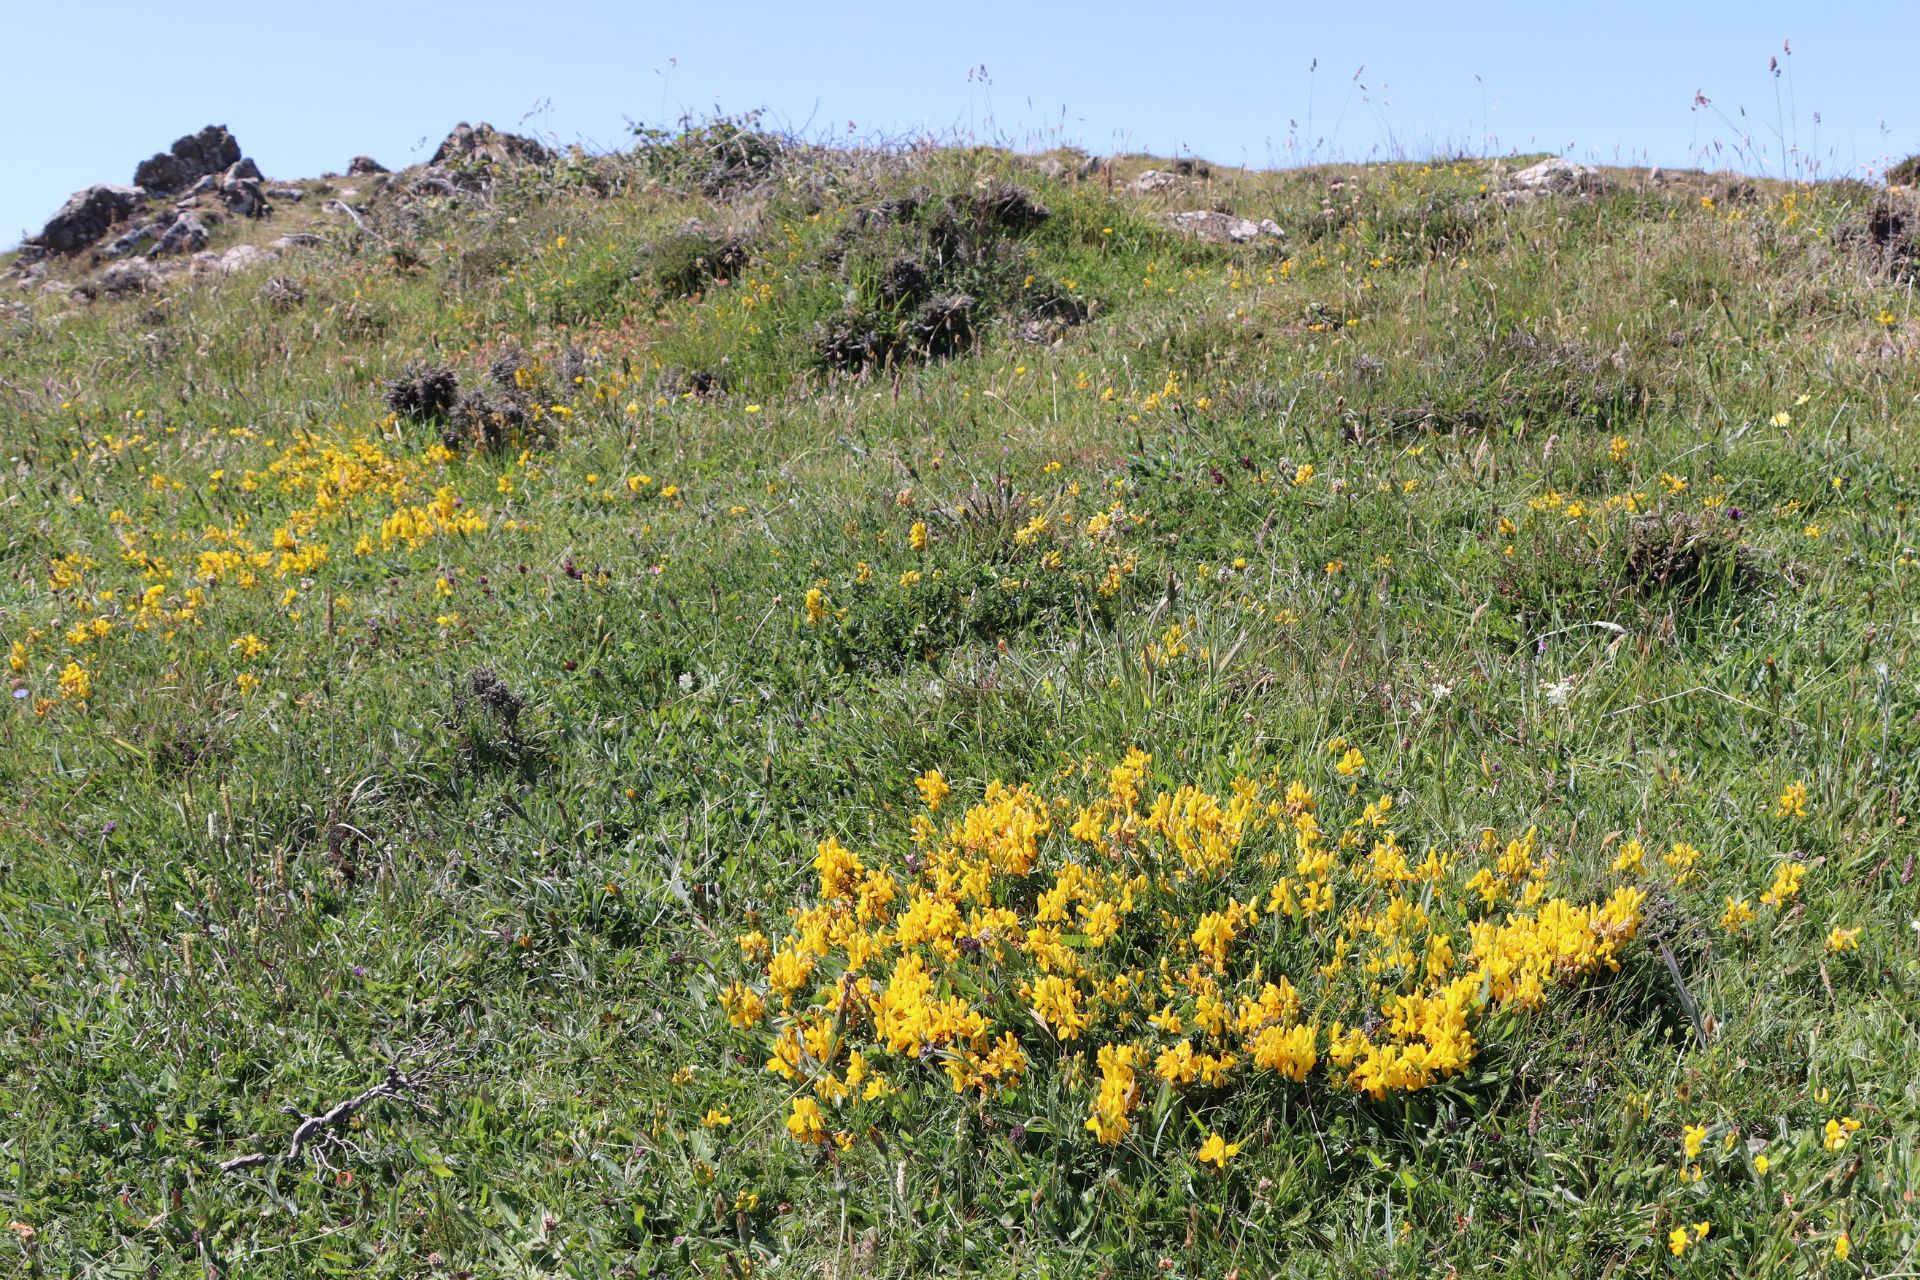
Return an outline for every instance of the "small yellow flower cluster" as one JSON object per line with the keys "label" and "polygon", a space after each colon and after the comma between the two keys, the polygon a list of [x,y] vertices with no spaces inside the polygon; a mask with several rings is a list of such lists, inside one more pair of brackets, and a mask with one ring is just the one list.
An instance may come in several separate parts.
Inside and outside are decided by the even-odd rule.
{"label": "small yellow flower cluster", "polygon": [[[1612,968],[1639,925],[1642,890],[1623,885],[1605,902],[1579,906],[1552,892],[1553,856],[1531,831],[1504,846],[1487,830],[1475,851],[1409,853],[1389,825],[1395,802],[1384,794],[1330,832],[1309,785],[1277,776],[1235,777],[1222,795],[1193,784],[1157,786],[1150,757],[1136,748],[1104,771],[1091,761],[1058,775],[1075,793],[1048,796],[997,781],[942,828],[933,819],[952,791],[937,769],[914,780],[925,810],[912,819],[909,857],[862,856],[830,836],[817,847],[818,893],[776,947],[757,930],[739,940],[749,970],[719,1001],[734,1028],[771,1023],[768,1067],[795,1090],[789,1133],[807,1144],[865,1131],[883,1117],[868,1105],[925,1082],[952,1094],[1004,1095],[1048,1074],[1085,1097],[1085,1130],[1106,1145],[1130,1135],[1147,1076],[1180,1090],[1255,1087],[1262,1078],[1380,1097],[1424,1089],[1468,1066],[1479,1048],[1476,1033],[1491,1008],[1538,1009],[1553,989]],[[1345,785],[1366,767],[1363,753],[1344,744],[1330,770]],[[1215,1135],[1199,1156],[1218,1170],[1239,1148]]]}
{"label": "small yellow flower cluster", "polygon": [[1688,1225],[1678,1226],[1668,1233],[1668,1247],[1671,1254],[1677,1257],[1682,1255],[1691,1247],[1705,1240],[1711,1230],[1711,1224],[1705,1220]]}
{"label": "small yellow flower cluster", "polygon": [[1838,1151],[1844,1148],[1853,1134],[1862,1127],[1860,1122],[1849,1116],[1835,1117],[1825,1122],[1823,1130],[1823,1146],[1828,1151]]}

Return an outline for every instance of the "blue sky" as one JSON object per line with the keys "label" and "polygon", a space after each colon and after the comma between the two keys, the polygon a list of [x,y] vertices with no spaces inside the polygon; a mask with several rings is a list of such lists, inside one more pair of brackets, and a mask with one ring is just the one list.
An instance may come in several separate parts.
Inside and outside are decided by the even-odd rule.
{"label": "blue sky", "polygon": [[658,123],[692,112],[765,107],[775,122],[817,134],[965,133],[1035,146],[1062,140],[1094,150],[1190,151],[1219,162],[1259,166],[1435,151],[1550,151],[1598,159],[1798,172],[1857,173],[1920,149],[1920,98],[1910,89],[1920,2],[1888,0],[1819,5],[1761,0],[1738,4],[1650,3],[1251,3],[1235,5],[964,3],[609,4],[333,0],[299,7],[211,0],[186,7],[109,0],[77,10],[11,5],[0,111],[15,135],[0,196],[0,244],[40,225],[70,191],[94,181],[129,181],[136,161],[207,122],[226,123],[271,177],[315,176],[365,152],[394,167],[423,158],[463,118],[604,147],[621,145],[627,119]]}

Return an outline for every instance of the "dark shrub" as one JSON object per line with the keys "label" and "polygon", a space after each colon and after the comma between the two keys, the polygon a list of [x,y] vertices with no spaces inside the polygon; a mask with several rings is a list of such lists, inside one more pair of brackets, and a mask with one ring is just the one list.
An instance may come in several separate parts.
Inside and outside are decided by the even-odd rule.
{"label": "dark shrub", "polygon": [[942,294],[929,299],[915,314],[912,324],[912,338],[916,353],[930,359],[947,358],[964,350],[971,345],[974,337],[973,313],[976,303],[972,296],[965,294]]}
{"label": "dark shrub", "polygon": [[698,293],[714,280],[732,278],[748,264],[750,256],[747,244],[739,238],[714,234],[698,229],[689,229],[668,237],[655,245],[649,256],[649,275],[656,287],[669,296],[685,298]]}
{"label": "dark shrub", "polygon": [[385,398],[387,406],[394,413],[417,422],[442,422],[447,419],[459,398],[459,385],[455,374],[445,367],[419,362],[412,362],[405,366],[399,375],[386,383]]}

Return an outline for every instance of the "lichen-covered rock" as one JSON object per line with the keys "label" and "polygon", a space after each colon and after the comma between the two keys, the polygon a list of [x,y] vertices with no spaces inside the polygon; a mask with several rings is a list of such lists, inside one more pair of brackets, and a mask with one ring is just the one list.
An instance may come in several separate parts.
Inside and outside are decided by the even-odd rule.
{"label": "lichen-covered rock", "polygon": [[172,194],[191,186],[204,176],[219,174],[242,159],[241,149],[237,141],[224,125],[208,125],[199,132],[176,139],[169,151],[158,153],[136,166],[134,184],[156,194]]}
{"label": "lichen-covered rock", "polygon": [[146,245],[166,223],[162,220],[154,222],[144,222],[136,224],[103,247],[102,251],[106,256],[116,258],[128,256]]}
{"label": "lichen-covered rock", "polygon": [[146,259],[134,258],[115,263],[102,272],[95,282],[99,292],[110,295],[141,291],[157,287],[164,278],[164,274]]}
{"label": "lichen-covered rock", "polygon": [[74,254],[98,241],[112,228],[140,208],[146,194],[140,187],[108,184],[98,184],[74,193],[38,234],[27,242],[55,254]]}
{"label": "lichen-covered rock", "polygon": [[189,254],[203,249],[207,243],[209,234],[204,224],[190,213],[180,213],[160,236],[149,257],[161,257],[174,254]]}
{"label": "lichen-covered rock", "polygon": [[1605,176],[1597,170],[1576,163],[1561,157],[1550,157],[1512,175],[1501,194],[1502,200],[1512,203],[1542,195],[1557,194],[1595,195],[1604,192],[1610,185]]}
{"label": "lichen-covered rock", "polygon": [[267,250],[252,244],[242,244],[231,247],[218,257],[212,268],[217,274],[228,275],[238,273],[270,260],[274,255]]}
{"label": "lichen-covered rock", "polygon": [[476,126],[461,122],[444,140],[429,161],[430,167],[487,165],[496,166],[545,163],[552,158],[549,150],[537,141],[518,135],[505,133],[484,122]]}
{"label": "lichen-covered rock", "polygon": [[1255,221],[1230,214],[1213,211],[1184,211],[1170,214],[1167,219],[1177,229],[1209,242],[1243,244],[1266,240],[1277,240],[1286,237],[1283,229],[1270,219]]}

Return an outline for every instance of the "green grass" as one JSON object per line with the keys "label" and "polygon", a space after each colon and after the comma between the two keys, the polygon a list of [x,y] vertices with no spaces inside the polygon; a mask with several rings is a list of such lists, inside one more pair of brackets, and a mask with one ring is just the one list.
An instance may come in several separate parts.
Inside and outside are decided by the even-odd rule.
{"label": "green grass", "polygon": [[[1046,178],[1020,158],[982,149],[783,162],[760,185],[735,185],[655,152],[577,163],[479,202],[418,209],[377,240],[338,238],[253,275],[77,309],[44,296],[0,330],[0,642],[20,645],[0,738],[0,1207],[8,1267],[43,1276],[1192,1275],[1907,1275],[1920,1257],[1915,799],[1920,780],[1915,324],[1908,290],[1835,242],[1876,193],[1843,185],[1765,188],[1743,204],[1705,177],[1506,207],[1487,162],[1222,175],[1177,201]],[[954,785],[942,819],[1006,783],[1106,772],[1134,745],[1153,755],[1149,792],[1271,773],[1313,784],[1333,829],[1381,792],[1411,857],[1538,829],[1569,898],[1604,898],[1624,839],[1646,844],[1647,921],[1620,963],[1485,1021],[1468,1071],[1377,1103],[1332,1081],[1148,1094],[1129,1141],[1107,1148],[1085,1132],[1092,1058],[1025,1024],[1028,1081],[1006,1097],[957,1098],[936,1070],[866,1113],[845,1154],[788,1139],[789,1084],[765,1070],[769,1036],[728,1027],[720,991],[762,978],[733,940],[816,901],[815,847],[830,834],[874,863],[903,867],[925,770]],[[855,231],[856,211],[921,187],[934,199],[1017,183],[1053,212],[1039,228],[981,241],[979,343],[960,357],[836,374],[817,355],[822,328],[874,289],[866,267],[920,233]],[[415,359],[447,364],[471,390],[512,344],[538,421],[494,450],[388,414],[381,383]],[[298,1120],[366,1090],[394,1063],[426,1072],[425,1111],[375,1100],[340,1147],[224,1174],[223,1160],[285,1149]],[[1164,229],[1156,210],[1218,204],[1289,228],[1283,248],[1199,246]],[[1027,276],[1090,303],[1092,319],[1039,346],[1017,338]],[[680,273],[690,217],[752,249],[727,283]],[[382,524],[442,491],[442,521],[412,544]],[[1809,868],[1801,895],[1778,911],[1758,901],[1784,860]],[[1330,770],[1335,737],[1367,755],[1363,794]],[[1222,1175],[1194,1159],[1213,1129],[1244,1145]],[[1708,1126],[1700,1180],[1683,1180],[1682,1129]],[[1147,927],[1126,937],[1136,961],[1184,947]],[[1685,884],[1658,856],[1677,840],[1703,850]],[[1759,913],[1737,937],[1718,923],[1730,895]],[[306,287],[291,307],[261,294],[267,273]],[[1711,1234],[1674,1257],[1667,1232],[1703,1220]],[[1776,815],[1789,783],[1806,785],[1805,819]],[[1840,1115],[1862,1124],[1839,1152],[1820,1133]],[[1178,621],[1188,654],[1149,661]],[[1110,539],[1083,531],[1117,501]]]}

